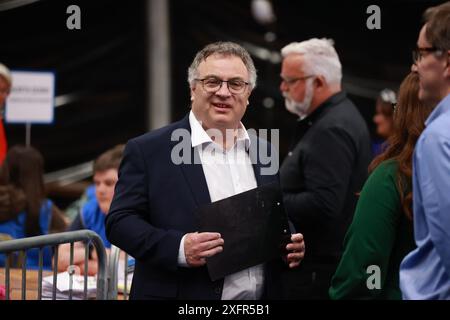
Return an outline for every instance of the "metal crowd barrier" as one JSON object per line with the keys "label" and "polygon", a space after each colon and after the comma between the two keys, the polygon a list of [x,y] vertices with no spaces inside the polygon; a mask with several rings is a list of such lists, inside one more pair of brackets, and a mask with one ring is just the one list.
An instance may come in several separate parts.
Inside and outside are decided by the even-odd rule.
{"label": "metal crowd barrier", "polygon": [[[83,241],[85,245],[85,270],[88,270],[89,250],[90,242],[94,245],[98,258],[98,269],[97,280],[96,299],[103,300],[107,299],[108,280],[107,275],[107,256],[103,242],[99,236],[94,232],[90,230],[80,230],[78,231],[66,232],[12,240],[0,242],[0,253],[6,253],[5,278],[6,300],[10,300],[10,259],[14,252],[20,251],[23,258],[22,265],[22,284],[21,288],[22,296],[22,300],[26,300],[26,250],[35,248],[39,248],[38,289],[38,300],[42,300],[42,283],[43,261],[43,255],[44,247],[50,246],[54,248],[53,263],[53,284],[52,299],[56,300],[58,265],[58,245],[63,244],[70,243],[70,265],[73,266],[74,242]],[[85,272],[84,279],[84,299],[87,299],[87,284],[88,286],[87,272]],[[72,287],[73,283],[72,274],[70,274],[69,293],[69,300],[72,300]]]}
{"label": "metal crowd barrier", "polygon": [[[109,277],[108,286],[108,300],[117,300],[118,295],[119,279],[119,271],[120,255],[121,249],[111,244],[111,251],[109,257],[108,273]],[[124,282],[123,297],[126,301],[128,297],[128,278],[129,274],[128,269],[128,253],[124,252],[125,257],[124,258],[124,270],[123,268],[124,276]]]}

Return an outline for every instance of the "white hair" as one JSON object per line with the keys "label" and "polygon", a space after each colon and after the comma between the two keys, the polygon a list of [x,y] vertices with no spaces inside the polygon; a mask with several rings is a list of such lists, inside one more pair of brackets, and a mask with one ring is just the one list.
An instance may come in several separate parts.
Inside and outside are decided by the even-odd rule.
{"label": "white hair", "polygon": [[289,44],[282,49],[281,53],[284,58],[291,54],[300,54],[304,56],[305,63],[303,71],[308,74],[323,76],[329,85],[341,83],[342,75],[342,67],[337,53],[334,47],[334,41],[331,39],[321,38],[323,39],[313,38],[302,42],[294,42]]}

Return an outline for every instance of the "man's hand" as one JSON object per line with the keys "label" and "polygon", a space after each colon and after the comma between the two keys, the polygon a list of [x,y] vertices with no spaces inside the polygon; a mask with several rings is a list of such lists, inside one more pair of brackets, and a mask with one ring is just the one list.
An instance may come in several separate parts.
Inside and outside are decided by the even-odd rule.
{"label": "man's hand", "polygon": [[289,264],[289,268],[295,268],[299,266],[301,261],[304,257],[305,251],[305,246],[304,242],[303,235],[299,233],[291,235],[291,239],[292,243],[287,244],[286,249],[289,253],[287,256],[287,263]]}
{"label": "man's hand", "polygon": [[187,264],[192,267],[198,267],[202,266],[206,264],[206,260],[205,258],[213,256],[223,251],[223,247],[224,241],[219,233],[215,233],[205,232],[201,233],[195,232],[197,233],[188,233],[185,238],[184,243],[184,251],[186,259]]}

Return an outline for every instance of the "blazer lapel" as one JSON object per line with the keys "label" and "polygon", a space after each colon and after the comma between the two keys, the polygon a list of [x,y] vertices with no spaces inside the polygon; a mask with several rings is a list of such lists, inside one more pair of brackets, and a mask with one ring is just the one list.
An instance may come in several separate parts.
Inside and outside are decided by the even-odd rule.
{"label": "blazer lapel", "polygon": [[263,165],[262,165],[258,155],[260,146],[258,143],[258,137],[252,134],[249,134],[251,145],[252,146],[249,151],[249,155],[253,168],[256,180],[258,186],[261,186],[273,182],[274,178],[274,176],[270,175],[262,175],[261,172]]}
{"label": "blazer lapel", "polygon": [[[194,156],[198,151],[191,147],[190,150],[191,160],[191,164],[187,164],[183,163],[179,165],[183,174],[183,175],[198,206],[205,204],[211,203],[209,192],[207,185],[206,180],[201,163],[196,164],[193,159],[198,158],[198,153],[196,157]],[[189,121],[189,114],[182,121],[180,127],[186,129],[191,132]],[[176,142],[172,143],[175,145]]]}
{"label": "blazer lapel", "polygon": [[[205,204],[211,203],[209,192],[206,181],[202,166],[201,164],[195,164],[192,160],[192,164],[180,164],[184,176],[190,188],[192,194],[198,206]],[[194,152],[198,152],[195,149],[191,148],[192,159],[194,156]]]}

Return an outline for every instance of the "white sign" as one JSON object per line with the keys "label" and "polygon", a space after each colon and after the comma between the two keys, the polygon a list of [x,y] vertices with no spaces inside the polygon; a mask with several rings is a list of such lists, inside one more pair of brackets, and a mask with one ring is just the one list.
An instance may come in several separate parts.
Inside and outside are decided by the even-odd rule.
{"label": "white sign", "polygon": [[5,119],[7,123],[52,123],[54,118],[55,84],[55,75],[51,72],[12,71],[12,85],[11,92],[6,102]]}

